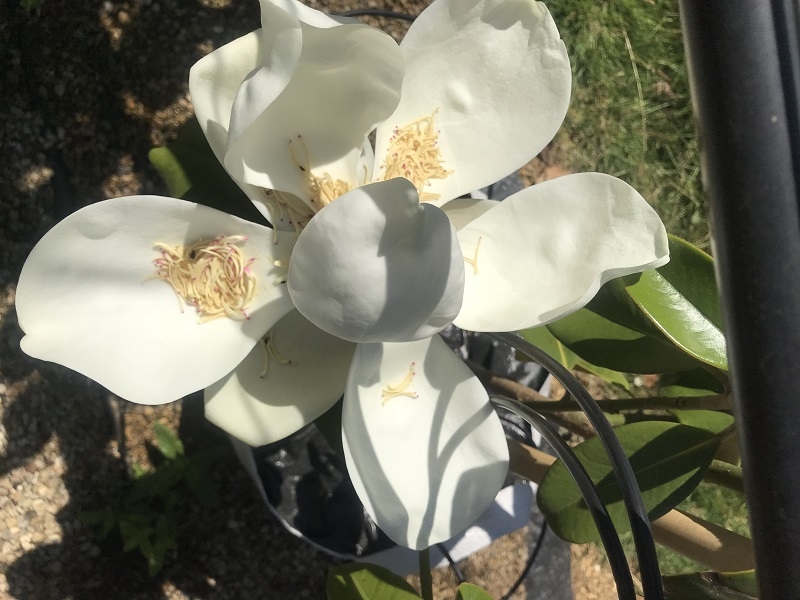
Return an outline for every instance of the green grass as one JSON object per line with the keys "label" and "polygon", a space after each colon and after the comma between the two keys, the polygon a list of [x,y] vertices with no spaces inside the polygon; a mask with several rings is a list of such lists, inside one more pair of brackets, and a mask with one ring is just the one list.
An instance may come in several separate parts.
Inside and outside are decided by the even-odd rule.
{"label": "green grass", "polygon": [[570,111],[557,141],[559,148],[555,160],[575,171],[600,171],[619,177],[635,187],[659,212],[669,231],[705,248],[709,245],[706,204],[701,189],[697,143],[694,134],[686,69],[676,0],[615,0],[611,3],[592,0],[554,0],[548,3],[566,45],[573,67],[573,93]]}
{"label": "green grass", "polygon": [[[733,532],[750,537],[747,518],[746,506],[743,496],[730,490],[709,484],[702,484],[686,499],[677,508],[716,524],[721,525]],[[657,544],[656,548],[662,574],[669,575],[708,571],[708,568],[664,546]],[[632,535],[628,533],[621,536],[623,547],[632,564],[636,564],[636,555]]]}

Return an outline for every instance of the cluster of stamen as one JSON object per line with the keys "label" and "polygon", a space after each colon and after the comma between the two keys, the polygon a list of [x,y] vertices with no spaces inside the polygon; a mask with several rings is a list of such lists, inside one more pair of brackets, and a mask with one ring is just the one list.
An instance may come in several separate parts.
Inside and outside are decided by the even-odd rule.
{"label": "cluster of stamen", "polygon": [[440,194],[423,191],[432,179],[444,179],[454,172],[443,169],[441,151],[438,145],[439,132],[435,129],[434,120],[437,110],[431,115],[418,120],[403,127],[395,128],[382,169],[382,179],[386,180],[398,177],[404,177],[413,183],[417,189],[421,201],[437,200]]}
{"label": "cluster of stamen", "polygon": [[259,342],[263,351],[264,363],[260,376],[263,379],[267,374],[271,360],[274,359],[280,364],[288,365],[293,363],[292,361],[283,357],[275,348],[273,335],[271,330]]}
{"label": "cluster of stamen", "polygon": [[241,320],[249,318],[246,309],[256,294],[256,279],[250,267],[255,258],[246,259],[238,245],[246,241],[246,236],[232,236],[219,236],[211,240],[204,240],[188,246],[172,246],[162,243],[154,244],[162,255],[154,261],[157,271],[151,279],[160,279],[170,284],[178,297],[181,313],[185,302],[194,306],[199,316],[198,321],[202,323],[222,317],[228,317]]}
{"label": "cluster of stamen", "polygon": [[383,388],[381,392],[382,401],[382,405],[395,398],[403,396],[413,398],[418,398],[418,394],[408,390],[416,374],[414,361],[412,362],[406,375],[402,381],[395,385],[388,385]]}
{"label": "cluster of stamen", "polygon": [[340,179],[334,179],[329,173],[324,173],[320,176],[313,174],[310,168],[311,161],[308,148],[300,134],[295,139],[289,140],[289,152],[293,161],[304,175],[306,179],[310,195],[311,204],[317,212],[339,197],[353,189],[351,184]]}
{"label": "cluster of stamen", "polygon": [[[306,226],[314,214],[303,202],[294,196],[275,190],[264,189],[264,202],[272,209],[271,213],[277,221],[286,220],[293,226],[295,233],[299,234]],[[277,229],[273,229],[273,243],[278,244],[277,233]]]}

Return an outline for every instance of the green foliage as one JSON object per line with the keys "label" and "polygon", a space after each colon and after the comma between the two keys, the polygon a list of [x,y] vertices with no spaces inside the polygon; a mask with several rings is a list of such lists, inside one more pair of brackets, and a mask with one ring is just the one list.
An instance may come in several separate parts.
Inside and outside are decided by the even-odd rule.
{"label": "green foliage", "polygon": [[684,240],[670,236],[671,261],[663,267],[640,274],[616,279],[605,284],[586,307],[545,327],[524,331],[522,335],[570,367],[578,365],[588,369],[609,382],[618,383],[621,372],[632,373],[673,373],[682,371],[695,372],[706,364],[721,371],[727,370],[726,347],[712,261],[710,257]]}
{"label": "green foliage", "polygon": [[594,0],[560,0],[548,4],[568,51],[573,68],[573,92],[569,113],[557,140],[565,153],[554,158],[577,172],[598,171],[618,176],[632,185],[656,207],[669,230],[705,248],[708,244],[707,210],[701,187],[697,142],[695,138],[689,95],[688,76],[683,50],[677,0],[646,2],[639,0],[618,0],[614,2],[598,2]]}
{"label": "green foliage", "polygon": [[493,600],[491,596],[484,590],[472,584],[466,583],[462,583],[458,588],[456,600]]}
{"label": "green foliage", "polygon": [[267,221],[228,174],[215,156],[195,118],[189,121],[180,128],[177,138],[165,147],[155,148],[150,151],[148,157],[166,185],[172,196],[205,205],[250,221],[266,225]]}
{"label": "green foliage", "polygon": [[721,370],[727,370],[726,344],[722,328],[722,316],[715,281],[713,262],[710,256],[683,240],[670,235],[670,263],[656,270],[645,271],[636,282],[626,286],[626,292],[649,319],[679,348],[694,358]]}
{"label": "green foliage", "polygon": [[208,478],[208,469],[220,456],[216,448],[187,456],[181,441],[175,433],[157,421],[154,426],[158,450],[164,460],[154,470],[148,470],[137,464],[133,465],[130,479],[119,495],[107,507],[82,513],[81,518],[85,523],[96,527],[101,538],[116,531],[119,535],[125,551],[138,550],[147,561],[150,574],[154,575],[163,567],[168,551],[177,549],[177,542],[185,520],[186,509],[192,501],[199,501],[207,506],[215,506],[218,502],[218,497]]}
{"label": "green foliage", "polygon": [[662,373],[693,368],[698,364],[663,336],[647,327],[646,331],[629,328],[594,312],[588,307],[546,326],[552,335],[581,358],[593,364],[612,370],[633,373]]}
{"label": "green foliage", "polygon": [[40,11],[44,0],[20,0],[20,7],[24,9],[27,12]]}
{"label": "green foliage", "polygon": [[[685,425],[658,421],[646,421],[617,427],[615,431],[631,463],[649,515],[653,519],[661,517],[687,497],[697,486],[720,445],[720,438],[707,431]],[[599,535],[581,494],[562,462],[558,460],[548,470],[537,493],[539,507],[556,534],[569,542],[580,543],[599,540]],[[594,483],[618,531],[628,531],[629,527],[621,492],[614,476],[611,464],[599,438],[594,437],[578,445],[574,451]]]}
{"label": "green foliage", "polygon": [[[547,327],[538,327],[520,332],[522,337],[555,358],[564,366],[569,369],[579,367],[602,378],[609,383],[617,385],[627,390],[631,385],[622,373],[594,365],[582,359],[574,352],[568,348],[553,335]],[[526,355],[518,354],[518,360],[530,360]]]}
{"label": "green foliage", "polygon": [[420,596],[416,592],[404,579],[385,568],[374,565],[358,563],[351,563],[333,567],[329,570],[326,589],[328,600],[419,600]]}

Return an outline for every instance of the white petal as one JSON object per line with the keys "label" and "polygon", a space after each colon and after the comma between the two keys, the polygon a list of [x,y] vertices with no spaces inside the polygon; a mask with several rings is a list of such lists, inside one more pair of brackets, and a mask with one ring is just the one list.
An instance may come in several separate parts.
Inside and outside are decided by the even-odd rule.
{"label": "white petal", "polygon": [[438,142],[443,158],[443,168],[455,171],[444,180],[433,179],[425,190],[442,195],[440,203],[495,182],[522,166],[538,154],[555,135],[566,113],[570,96],[571,72],[565,48],[552,18],[543,4],[526,0],[437,0],[425,10],[411,27],[401,46],[406,62],[401,101],[395,113],[377,130],[376,157],[382,164],[394,129],[435,113],[434,124],[440,132]]}
{"label": "white petal", "polygon": [[[235,40],[223,46],[199,60],[192,68],[189,75],[189,86],[196,115],[199,123],[217,159],[222,163],[226,152],[231,113],[235,97],[243,81],[260,64],[262,52],[262,31],[258,30]],[[279,220],[277,216],[270,213],[269,209],[264,203],[263,191],[256,187],[235,179],[239,186],[270,222],[277,225]],[[276,74],[272,81],[274,85],[278,86]],[[292,73],[284,74],[287,82]]]}
{"label": "white petal", "polygon": [[268,0],[261,0],[261,26],[259,43],[259,62],[240,84],[231,109],[228,142],[229,147],[248,128],[288,85],[300,62],[303,43],[303,34],[301,22],[295,17]]}
{"label": "white petal", "polygon": [[357,188],[336,200],[317,214],[301,234],[294,250],[289,270],[289,290],[295,305],[311,321],[330,334],[356,342],[407,341],[428,337],[445,327],[459,311],[463,289],[464,266],[455,232],[443,212],[438,208],[420,203],[413,187],[407,180],[399,178]]}
{"label": "white petal", "polygon": [[[275,322],[292,308],[289,296],[277,279],[286,271],[273,266],[275,260],[287,261],[295,236],[276,232],[278,244],[273,244],[273,231],[212,209],[181,200],[151,196],[138,196],[98,202],[71,215],[51,229],[33,249],[22,270],[15,300],[21,328],[27,333],[20,344],[25,352],[34,357],[58,363],[89,376],[123,398],[146,405],[171,401],[211,384],[232,370]],[[249,239],[240,246],[247,258],[256,258],[252,265],[257,281],[256,297],[247,309],[250,320],[221,318],[200,324],[194,308],[180,301],[170,285],[161,280],[147,280],[157,272],[153,262],[160,254],[153,244],[184,245],[220,235],[246,235]]]}
{"label": "white petal", "polygon": [[319,177],[325,173],[349,183],[354,183],[357,176],[357,165],[366,135],[392,113],[398,102],[403,73],[402,54],[394,41],[386,34],[362,25],[350,25],[321,29],[302,24],[303,45],[300,61],[287,87],[228,147],[224,163],[234,177],[256,186],[289,192],[305,200],[310,198],[307,178],[310,172]]}
{"label": "white petal", "polygon": [[489,210],[497,206],[497,201],[488,199],[479,199],[471,198],[457,198],[441,206],[441,208],[446,214],[456,230],[459,231],[480,216]]}
{"label": "white petal", "polygon": [[298,0],[261,0],[262,8],[262,12],[265,4],[270,3],[280,8],[284,11],[290,14],[303,23],[319,28],[328,28],[347,23],[357,22],[356,20],[347,18],[332,16],[311,8],[307,6]]}
{"label": "white petal", "polygon": [[[405,344],[363,344],[358,346],[348,378],[343,411],[343,439],[348,471],[357,493],[375,522],[397,543],[416,549],[422,549],[449,538],[470,526],[491,503],[502,486],[507,473],[508,452],[502,427],[480,382],[438,336]],[[401,395],[388,399],[384,393],[388,386],[396,386],[405,380],[411,369],[415,374],[404,390],[415,397]]]}
{"label": "white petal", "polygon": [[205,415],[207,419],[235,437],[252,446],[260,446],[280,440],[294,433],[327,411],[343,394],[348,370],[356,344],[343,341],[320,330],[295,311],[291,311],[275,325],[269,335],[269,345],[260,342],[233,372],[205,390]]}
{"label": "white petal", "polygon": [[470,223],[458,233],[464,255],[475,263],[466,267],[466,282],[464,304],[455,322],[457,326],[474,331],[512,331],[548,323],[581,308],[593,297],[601,285],[610,279],[665,265],[669,257],[666,231],[657,214],[635,190],[617,178],[597,173],[587,173],[566,176],[530,187],[515,194]]}

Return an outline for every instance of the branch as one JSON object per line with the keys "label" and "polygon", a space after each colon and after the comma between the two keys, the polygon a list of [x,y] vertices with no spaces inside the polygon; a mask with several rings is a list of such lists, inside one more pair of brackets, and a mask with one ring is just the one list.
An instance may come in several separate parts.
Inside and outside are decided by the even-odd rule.
{"label": "branch", "polygon": [[[716,571],[726,572],[748,570],[755,568],[755,561],[751,540],[715,524],[677,510],[673,510],[651,523],[654,537],[656,541]],[[540,483],[549,467],[556,459],[552,456],[526,445],[510,440],[509,444],[510,458],[510,470],[530,480]]]}
{"label": "branch", "polygon": [[743,476],[741,468],[726,462],[719,460],[713,460],[706,473],[703,478],[704,482],[715,484],[743,494],[744,492]]}
{"label": "branch", "polygon": [[[627,410],[663,410],[676,409],[731,410],[728,394],[723,394],[696,397],[690,396],[668,397],[661,396],[626,399],[600,399],[596,401],[603,411],[611,413]],[[570,397],[558,401],[550,399],[536,391],[515,381],[500,376],[468,360],[467,364],[483,384],[507,396],[522,402],[537,412],[569,412],[582,410]]]}

